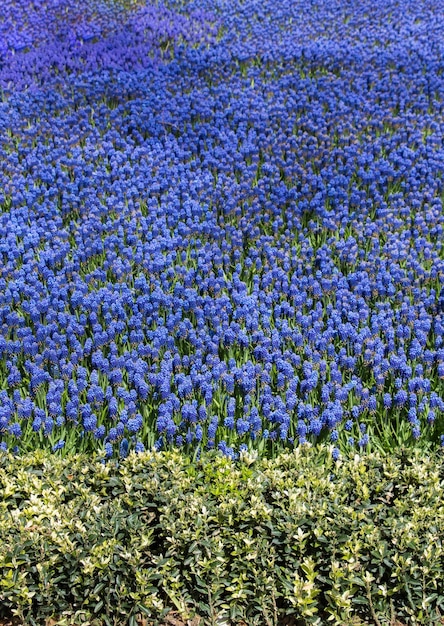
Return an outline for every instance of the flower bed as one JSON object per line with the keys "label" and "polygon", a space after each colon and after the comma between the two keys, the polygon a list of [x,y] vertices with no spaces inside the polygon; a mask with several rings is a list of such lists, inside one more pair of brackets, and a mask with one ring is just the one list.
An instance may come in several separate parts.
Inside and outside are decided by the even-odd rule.
{"label": "flower bed", "polygon": [[263,2],[175,2],[145,6],[140,3],[64,2],[27,3],[13,1],[2,9],[6,17],[0,51],[1,116],[0,281],[0,446],[22,452],[36,448],[75,451],[105,450],[108,457],[146,449],[179,447],[193,456],[213,447],[234,458],[245,448],[267,455],[310,441],[328,440],[336,445],[333,454],[369,446],[385,449],[417,440],[436,446],[443,434],[444,307],[442,143],[442,14],[433,3],[347,3]]}
{"label": "flower bed", "polygon": [[444,441],[444,321],[443,174],[444,16],[440,2],[316,0],[169,0],[147,4],[141,0],[4,0],[0,12],[0,617],[14,612],[29,624],[129,623],[173,617],[212,624],[275,625],[293,619],[299,624],[439,624],[442,611],[443,460],[437,450]]}

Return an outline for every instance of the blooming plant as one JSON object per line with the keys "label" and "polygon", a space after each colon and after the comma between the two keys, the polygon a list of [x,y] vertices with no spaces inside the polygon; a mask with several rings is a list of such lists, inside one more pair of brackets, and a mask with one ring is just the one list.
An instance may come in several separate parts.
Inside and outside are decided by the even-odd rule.
{"label": "blooming plant", "polygon": [[334,445],[332,454],[371,446],[383,448],[414,442],[437,446],[444,433],[444,316],[443,177],[444,15],[437,0],[307,1],[297,0],[168,0],[164,3],[38,0],[9,0],[0,7],[0,191],[0,447],[16,452],[43,447],[61,452],[103,450],[107,457],[126,456],[133,450],[179,448],[196,457],[212,447],[231,457],[272,454],[281,449],[326,440]]}

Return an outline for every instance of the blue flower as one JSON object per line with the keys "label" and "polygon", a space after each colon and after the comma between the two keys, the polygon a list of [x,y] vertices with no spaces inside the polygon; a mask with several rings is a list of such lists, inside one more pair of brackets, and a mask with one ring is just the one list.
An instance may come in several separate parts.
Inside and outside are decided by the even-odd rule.
{"label": "blue flower", "polygon": [[241,436],[248,432],[250,430],[250,426],[249,422],[243,419],[239,418],[236,422],[236,430],[239,436]]}
{"label": "blue flower", "polygon": [[102,439],[105,437],[106,431],[105,426],[103,425],[99,425],[94,432],[94,438],[97,439]]}
{"label": "blue flower", "polygon": [[420,436],[420,427],[417,425],[415,425],[412,429],[412,434],[414,438],[414,439],[418,439]]}
{"label": "blue flower", "polygon": [[[385,418],[411,422],[412,429],[444,409],[438,382],[444,376],[443,231],[439,164],[431,155],[440,142],[439,111],[428,103],[415,57],[416,40],[421,39],[423,69],[439,94],[439,36],[435,14],[420,9],[415,29],[404,28],[411,14],[402,0],[394,25],[387,23],[385,3],[375,3],[363,29],[355,29],[362,17],[362,6],[352,7],[348,24],[323,0],[305,11],[303,23],[295,18],[293,3],[277,1],[274,20],[250,20],[260,10],[249,0],[218,12],[216,27],[209,0],[187,15],[163,6],[98,2],[81,4],[50,0],[43,6],[20,0],[2,6],[6,28],[0,45],[2,102],[0,354],[4,361],[7,390],[0,393],[0,430],[7,434],[16,422],[23,432],[16,444],[24,448],[40,445],[40,438],[63,425],[70,437],[93,449],[95,438],[117,443],[126,435],[133,441],[143,428],[159,437],[155,445],[198,446],[202,439],[215,446],[219,432],[215,414],[234,439],[228,454],[234,456],[243,437],[290,441],[294,430],[302,443],[310,433],[350,431],[363,414],[369,421],[379,409]],[[302,68],[296,89],[284,64],[274,64],[272,75],[251,62],[253,49],[265,51],[263,60],[295,59]],[[221,53],[239,60],[220,82]],[[205,67],[211,92],[195,77],[195,67]],[[401,71],[387,72],[395,49]],[[308,40],[300,60],[293,41]],[[350,61],[359,48],[360,67]]]}
{"label": "blue flower", "polygon": [[16,423],[11,424],[9,427],[9,432],[14,436],[17,438],[20,438],[22,434],[22,430],[20,424],[16,422]]}
{"label": "blue flower", "polygon": [[125,458],[128,456],[129,450],[129,445],[128,441],[125,437],[120,443],[119,448],[119,454],[121,458]]}
{"label": "blue flower", "polygon": [[143,424],[143,420],[142,416],[138,413],[134,418],[130,418],[127,423],[127,426],[128,432],[132,433],[136,433],[141,430]]}
{"label": "blue flower", "polygon": [[360,439],[358,443],[359,447],[365,447],[369,442],[369,438],[368,434],[364,434]]}
{"label": "blue flower", "polygon": [[335,447],[332,451],[332,457],[335,461],[339,459],[340,457],[340,453],[339,449]]}
{"label": "blue flower", "polygon": [[107,437],[108,441],[111,442],[117,442],[119,438],[119,435],[116,428],[114,427],[112,427],[109,431]]}

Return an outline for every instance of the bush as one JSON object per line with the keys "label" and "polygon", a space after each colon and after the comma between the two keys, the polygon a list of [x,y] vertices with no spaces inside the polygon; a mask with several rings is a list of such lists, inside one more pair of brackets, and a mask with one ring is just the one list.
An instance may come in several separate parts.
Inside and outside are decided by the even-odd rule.
{"label": "bush", "polygon": [[442,454],[424,458],[416,451],[400,451],[390,455],[374,454],[334,461],[328,449],[305,448],[270,459],[254,461],[245,456],[240,464],[211,453],[194,463],[177,452],[131,454],[119,467],[80,455],[60,459],[39,451],[20,458],[4,455],[0,461],[0,605],[15,612],[28,624],[44,624],[50,617],[70,624],[97,619],[103,624],[136,623],[138,613],[157,621],[173,609],[186,618],[200,615],[204,624],[229,623],[276,624],[284,617],[292,616],[303,624],[330,624],[370,623],[382,625],[394,623],[394,617],[408,624],[434,624],[444,609],[444,593],[442,588],[444,519],[444,462]]}

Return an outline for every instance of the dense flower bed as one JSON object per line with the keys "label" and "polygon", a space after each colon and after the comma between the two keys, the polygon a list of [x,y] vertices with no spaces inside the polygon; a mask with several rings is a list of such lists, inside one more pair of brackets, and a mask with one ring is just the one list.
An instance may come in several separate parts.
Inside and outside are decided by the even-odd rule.
{"label": "dense flower bed", "polygon": [[371,445],[386,447],[416,439],[438,443],[444,431],[444,319],[443,176],[444,15],[439,1],[262,0],[186,0],[144,5],[140,2],[69,2],[54,0],[27,2],[9,1],[0,10],[5,17],[0,46],[0,190],[0,447],[24,451],[37,447],[70,450],[104,449],[107,456],[126,456],[131,449],[180,447],[197,456],[203,448],[217,448],[231,457],[248,447],[269,454],[280,448],[326,439],[336,446],[332,452]]}

